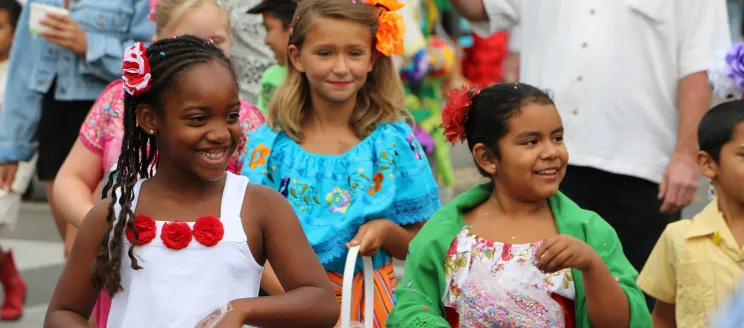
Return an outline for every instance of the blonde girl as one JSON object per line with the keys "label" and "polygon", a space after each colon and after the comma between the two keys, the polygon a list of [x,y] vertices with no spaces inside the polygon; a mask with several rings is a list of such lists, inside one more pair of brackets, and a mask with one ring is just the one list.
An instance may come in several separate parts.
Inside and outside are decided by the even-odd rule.
{"label": "blonde girl", "polygon": [[[378,1],[317,0],[300,2],[295,15],[287,51],[289,65],[286,79],[275,95],[269,107],[269,122],[255,131],[248,144],[249,159],[242,171],[252,182],[264,184],[278,190],[294,208],[309,240],[340,297],[347,247],[360,245],[360,254],[372,257],[375,271],[375,318],[361,318],[361,311],[352,309],[352,321],[374,320],[375,327],[382,327],[394,303],[392,292],[395,285],[392,258],[405,259],[409,243],[420,227],[440,205],[437,188],[422,149],[405,120],[409,115],[404,111],[403,90],[390,56],[401,53],[404,29],[401,16],[396,13],[403,5],[394,0]],[[362,296],[361,260],[356,267],[353,305],[360,309]]]}

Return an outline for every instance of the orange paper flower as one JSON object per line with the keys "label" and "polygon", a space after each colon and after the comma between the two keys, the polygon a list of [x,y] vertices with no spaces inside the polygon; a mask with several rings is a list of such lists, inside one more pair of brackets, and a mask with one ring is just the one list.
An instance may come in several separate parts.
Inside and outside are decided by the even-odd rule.
{"label": "orange paper flower", "polygon": [[366,0],[367,3],[376,7],[380,8],[381,12],[379,19],[378,29],[376,33],[376,49],[381,53],[387,56],[394,54],[400,55],[404,53],[403,37],[405,33],[405,26],[403,18],[400,14],[393,12],[405,6],[396,0]]}

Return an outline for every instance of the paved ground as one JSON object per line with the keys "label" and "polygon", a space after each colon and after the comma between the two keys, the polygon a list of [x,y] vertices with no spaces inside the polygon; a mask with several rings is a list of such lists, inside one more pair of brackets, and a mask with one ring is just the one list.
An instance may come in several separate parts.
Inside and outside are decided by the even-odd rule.
{"label": "paved ground", "polygon": [[[61,243],[46,204],[42,203],[25,203],[22,208],[22,216],[14,232],[0,233],[0,245],[14,250],[20,269],[29,286],[29,290],[25,315],[20,321],[13,323],[0,323],[0,328],[37,328],[42,326],[43,318],[57,278],[61,271],[63,263],[63,247]],[[458,146],[453,152],[452,156],[457,171],[456,175],[458,184],[454,193],[459,193],[478,181],[480,176],[472,167],[472,161],[466,146]],[[698,200],[689,208],[685,212],[685,218],[700,210],[705,202],[707,184],[701,183],[701,187]]]}

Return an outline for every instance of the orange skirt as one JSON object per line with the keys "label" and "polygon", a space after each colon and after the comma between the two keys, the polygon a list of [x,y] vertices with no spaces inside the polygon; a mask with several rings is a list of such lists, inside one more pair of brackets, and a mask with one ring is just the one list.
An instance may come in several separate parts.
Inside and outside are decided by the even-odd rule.
{"label": "orange skirt", "polygon": [[[393,262],[391,261],[382,267],[373,271],[374,289],[374,328],[384,328],[387,319],[395,304],[394,299],[393,292],[396,285]],[[363,272],[356,274],[353,280],[353,289],[351,316],[351,321],[364,322],[364,295]],[[343,282],[343,274],[329,271],[326,271],[336,294],[339,305],[341,304],[341,298]]]}

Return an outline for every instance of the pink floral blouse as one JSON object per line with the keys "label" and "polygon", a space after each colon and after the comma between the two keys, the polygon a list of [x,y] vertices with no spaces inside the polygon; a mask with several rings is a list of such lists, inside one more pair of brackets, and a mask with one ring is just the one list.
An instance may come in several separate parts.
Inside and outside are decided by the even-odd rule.
{"label": "pink floral blouse", "polygon": [[[80,130],[80,139],[87,148],[102,157],[102,168],[104,173],[108,173],[116,167],[120,153],[124,130],[123,123],[124,108],[123,103],[123,81],[119,79],[109,84],[96,101],[90,111]],[[228,165],[228,171],[240,175],[246,152],[245,144],[249,135],[266,120],[257,107],[241,99],[240,118],[243,135],[239,144]]]}

